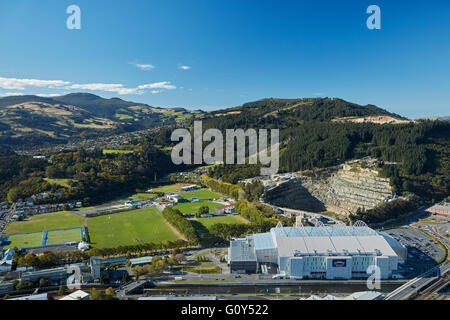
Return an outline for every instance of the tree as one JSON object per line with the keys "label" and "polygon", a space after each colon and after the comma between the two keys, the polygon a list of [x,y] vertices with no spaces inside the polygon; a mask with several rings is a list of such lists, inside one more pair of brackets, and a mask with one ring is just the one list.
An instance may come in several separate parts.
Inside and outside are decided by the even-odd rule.
{"label": "tree", "polygon": [[7,200],[12,203],[17,201],[21,194],[18,188],[12,188],[8,191],[7,196]]}
{"label": "tree", "polygon": [[62,285],[61,284],[58,290],[58,296],[66,295],[65,294],[65,287]]}
{"label": "tree", "polygon": [[129,280],[129,276],[128,272],[124,272],[122,278],[122,283],[127,283]]}
{"label": "tree", "polygon": [[198,211],[198,216],[206,215],[210,213],[209,212],[210,210],[208,206],[201,206]]}

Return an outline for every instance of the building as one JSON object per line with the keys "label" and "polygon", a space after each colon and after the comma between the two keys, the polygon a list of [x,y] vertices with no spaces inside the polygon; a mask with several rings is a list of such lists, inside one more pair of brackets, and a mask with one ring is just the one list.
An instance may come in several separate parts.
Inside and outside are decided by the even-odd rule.
{"label": "building", "polygon": [[29,295],[27,296],[15,298],[7,299],[8,300],[22,300],[39,301],[43,301],[48,300],[48,295],[47,293],[43,293],[41,294]]}
{"label": "building", "polygon": [[144,265],[151,264],[152,262],[152,256],[147,256],[143,257],[131,259],[129,261],[132,267],[140,265]]}
{"label": "building", "polygon": [[9,248],[5,253],[1,253],[0,251],[0,272],[7,272],[11,271],[14,253],[15,253],[13,249]]}
{"label": "building", "polygon": [[175,203],[180,203],[184,201],[185,201],[185,199],[179,195],[177,194],[169,194],[171,195],[167,195],[166,198],[168,200]]}
{"label": "building", "polygon": [[157,300],[178,301],[192,301],[197,300],[201,301],[208,300],[213,301],[219,299],[215,296],[150,296],[146,297],[139,297],[138,300]]}
{"label": "building", "polygon": [[81,290],[78,290],[64,297],[59,299],[60,300],[66,301],[83,300],[89,300],[90,296],[90,294],[85,292]]}
{"label": "building", "polygon": [[64,280],[65,281],[67,277],[67,269],[64,267],[58,267],[60,268],[46,269],[37,271],[25,272],[22,274],[21,279],[24,282],[36,282],[40,280],[42,278],[50,281],[55,283],[59,283]]}
{"label": "building", "polygon": [[0,294],[4,295],[5,294],[10,293],[8,292],[14,291],[14,282],[12,281],[4,281],[6,282],[0,281]]}
{"label": "building", "polygon": [[328,295],[324,297],[323,298],[315,295],[311,295],[310,297],[306,298],[300,298],[300,300],[381,300],[385,297],[379,292],[373,291],[365,291],[363,292],[356,292],[348,296],[344,297],[337,297],[332,295]]}
{"label": "building", "polygon": [[340,224],[333,226],[324,226],[320,224],[316,227],[305,227],[298,223],[296,227],[284,227],[280,224],[266,233],[248,235],[246,238],[231,239],[228,255],[228,261],[231,273],[253,273],[260,272],[262,266],[266,265],[283,275],[292,279],[340,279],[367,278],[369,265],[379,267],[381,279],[390,279],[397,268],[399,258],[395,251],[384,237],[363,223],[359,222],[353,226],[347,226]]}
{"label": "building", "polygon": [[444,215],[450,216],[450,204],[448,203],[443,204],[445,205],[434,205],[426,210],[427,212]]}
{"label": "building", "polygon": [[188,185],[190,186],[185,186],[181,188],[181,190],[186,192],[189,191],[193,191],[199,189],[199,187],[195,185]]}

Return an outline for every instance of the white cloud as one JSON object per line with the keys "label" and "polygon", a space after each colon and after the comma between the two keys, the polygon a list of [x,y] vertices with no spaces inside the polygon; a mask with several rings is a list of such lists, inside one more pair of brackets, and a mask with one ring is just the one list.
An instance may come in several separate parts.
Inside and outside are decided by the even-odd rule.
{"label": "white cloud", "polygon": [[24,95],[24,93],[18,92],[7,92],[5,93],[1,93],[0,96],[20,96]]}
{"label": "white cloud", "polygon": [[183,70],[187,70],[191,69],[191,66],[184,65],[180,65],[179,68]]}
{"label": "white cloud", "polygon": [[59,80],[46,80],[30,79],[26,79],[8,78],[0,77],[0,88],[12,90],[25,90],[26,87],[37,87],[58,88],[70,84],[70,82]]}
{"label": "white cloud", "polygon": [[[144,94],[147,89],[154,91],[157,90],[161,93],[161,90],[171,90],[176,89],[176,86],[171,84],[171,82],[165,81],[139,85],[134,88],[128,88],[123,84],[98,83],[82,84],[78,84],[67,81],[59,80],[49,80],[27,79],[6,78],[0,77],[0,88],[10,90],[22,90],[35,87],[53,89],[86,90],[97,91],[114,92],[120,95],[131,94],[136,94],[140,95]],[[56,96],[59,94],[54,94],[52,95]]]}
{"label": "white cloud", "polygon": [[57,93],[53,94],[35,94],[36,96],[45,97],[54,97],[61,96],[61,94],[56,94]]}
{"label": "white cloud", "polygon": [[138,68],[145,71],[151,70],[155,68],[155,66],[150,64],[132,64],[134,65]]}
{"label": "white cloud", "polygon": [[171,90],[176,89],[176,86],[172,85],[170,82],[164,81],[165,82],[160,82],[149,84],[139,85],[137,88],[141,90],[146,89],[164,89]]}
{"label": "white cloud", "polygon": [[122,84],[110,84],[96,83],[92,83],[90,84],[74,84],[67,87],[67,89],[84,90],[98,91],[115,92],[121,95],[126,94],[141,94],[143,93],[139,93],[137,88],[127,88]]}

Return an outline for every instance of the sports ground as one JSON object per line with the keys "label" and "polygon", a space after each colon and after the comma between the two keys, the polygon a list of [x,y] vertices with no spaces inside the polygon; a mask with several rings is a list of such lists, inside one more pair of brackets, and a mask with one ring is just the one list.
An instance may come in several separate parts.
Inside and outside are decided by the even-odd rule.
{"label": "sports ground", "polygon": [[24,221],[17,221],[12,223],[8,225],[4,233],[8,235],[38,232],[48,230],[52,230],[67,229],[71,228],[80,227],[83,225],[83,218],[75,214],[70,212],[60,211],[61,212],[56,212],[36,215]]}
{"label": "sports ground", "polygon": [[211,213],[217,208],[223,207],[224,205],[219,203],[204,201],[206,202],[191,202],[181,203],[174,206],[172,207],[175,209],[180,210],[183,214],[187,214],[192,215],[198,212],[200,207],[205,206],[209,207]]}
{"label": "sports ground", "polygon": [[164,240],[173,241],[180,238],[167,223],[161,213],[155,208],[142,209],[91,218],[88,219],[88,227],[91,243],[95,247],[102,248],[117,247],[123,245],[134,245],[144,243],[158,243]]}
{"label": "sports ground", "polygon": [[5,249],[17,247],[18,248],[28,248],[45,246],[61,244],[72,243],[81,241],[83,237],[83,233],[82,228],[73,228],[69,229],[63,229],[46,231],[29,233],[19,234],[12,235],[7,237],[6,244],[4,247]]}

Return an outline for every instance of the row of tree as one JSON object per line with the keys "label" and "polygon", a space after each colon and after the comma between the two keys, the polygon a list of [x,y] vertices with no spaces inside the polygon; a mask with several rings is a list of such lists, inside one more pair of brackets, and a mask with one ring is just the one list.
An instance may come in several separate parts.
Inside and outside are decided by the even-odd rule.
{"label": "row of tree", "polygon": [[182,234],[186,237],[187,240],[193,243],[199,243],[200,239],[197,231],[190,221],[186,220],[183,215],[179,210],[168,207],[163,210],[162,213],[165,219]]}

